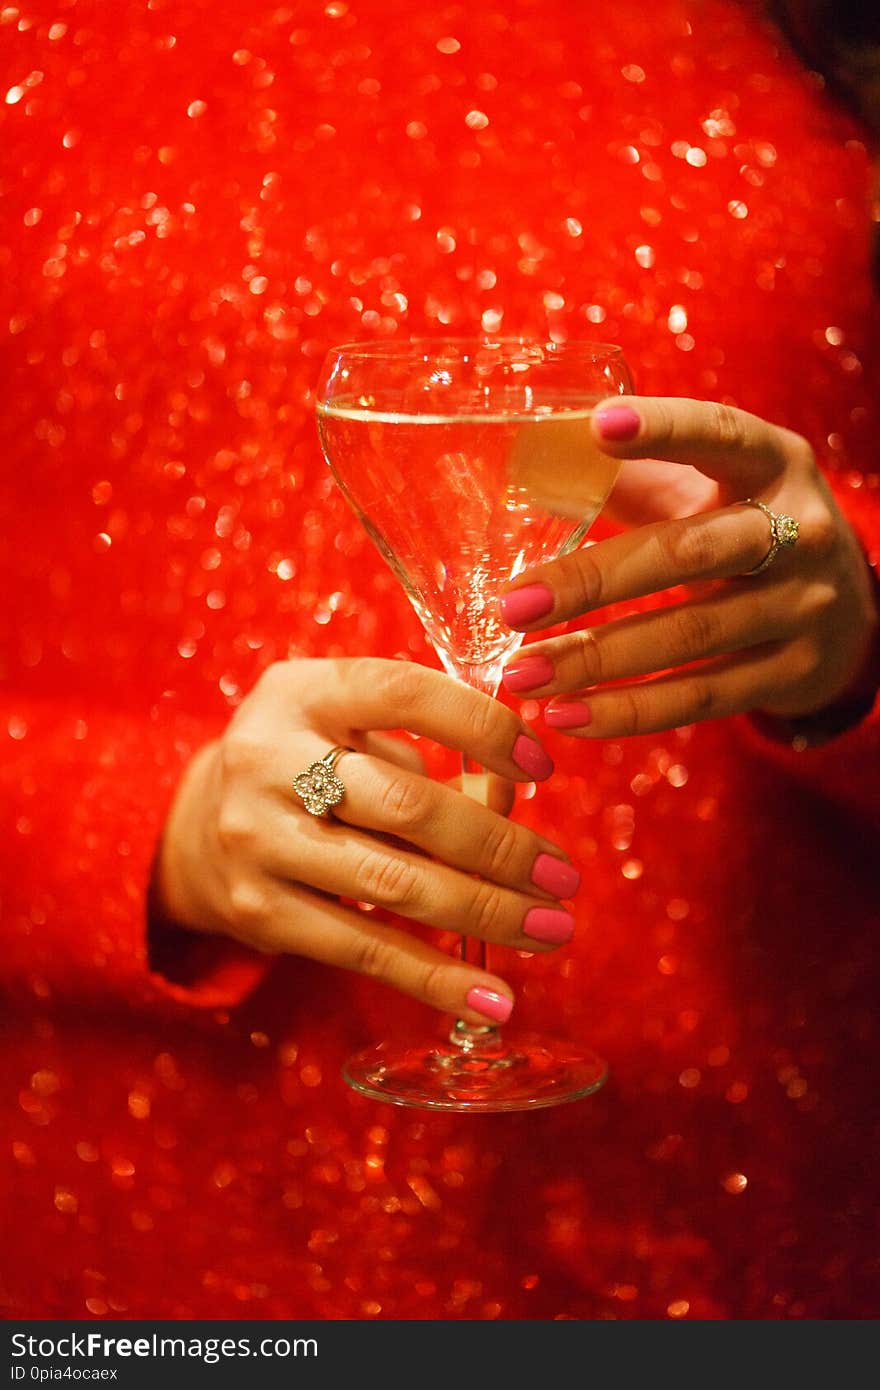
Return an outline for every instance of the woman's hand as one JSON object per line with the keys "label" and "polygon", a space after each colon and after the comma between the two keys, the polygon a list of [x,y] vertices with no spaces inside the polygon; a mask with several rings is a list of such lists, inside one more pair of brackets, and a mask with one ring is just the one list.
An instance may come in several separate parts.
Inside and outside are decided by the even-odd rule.
{"label": "woman's hand", "polygon": [[[520,576],[502,599],[502,614],[511,627],[530,632],[603,607],[685,585],[691,589],[683,602],[615,619],[575,633],[532,644],[507,666],[503,682],[510,692],[542,698],[579,692],[575,698],[553,699],[544,711],[546,724],[576,736],[615,737],[652,732],[756,709],[787,718],[813,714],[836,701],[860,675],[877,628],[878,617],[867,564],[804,439],[744,412],[721,405],[683,399],[614,398],[596,409],[591,427],[602,451],[625,460],[607,511],[634,528]],[[746,498],[759,498],[774,512],[792,515],[800,526],[795,546],[782,548],[763,574],[747,577],[771,549],[770,521],[758,507],[741,505]]]}
{"label": "woman's hand", "polygon": [[[573,932],[573,918],[557,902],[574,894],[580,877],[555,845],[456,790],[425,777],[416,747],[375,731],[404,728],[466,753],[493,772],[489,799],[509,810],[511,783],[546,779],[553,764],[523,722],[504,706],[436,671],[395,660],[295,660],[270,667],[236,713],[222,739],[202,750],[187,770],[170,815],[158,866],[157,887],[163,908],[174,920],[193,929],[225,933],[262,951],[295,953],[368,974],[435,1007],[474,1022],[503,1021],[512,1008],[512,992],[504,980],[443,954],[422,940],[337,900],[378,905],[421,923],[522,950],[540,951],[565,943]],[[327,818],[310,815],[293,789],[294,777],[339,744],[351,747],[335,767],[346,788],[343,800]]]}

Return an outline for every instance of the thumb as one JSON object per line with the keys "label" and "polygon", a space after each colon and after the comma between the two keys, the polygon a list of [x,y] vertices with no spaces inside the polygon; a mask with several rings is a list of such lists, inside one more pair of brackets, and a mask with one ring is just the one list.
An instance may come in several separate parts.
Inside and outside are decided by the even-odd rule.
{"label": "thumb", "polygon": [[690,516],[717,508],[721,503],[718,484],[691,466],[685,466],[653,459],[637,459],[623,461],[615,484],[603,510],[604,518],[622,527],[633,527]]}

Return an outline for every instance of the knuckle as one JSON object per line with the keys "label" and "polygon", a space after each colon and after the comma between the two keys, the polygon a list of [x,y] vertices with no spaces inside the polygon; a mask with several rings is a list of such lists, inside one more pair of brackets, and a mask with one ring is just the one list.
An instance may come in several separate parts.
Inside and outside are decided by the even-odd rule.
{"label": "knuckle", "polygon": [[746,441],[746,417],[733,407],[721,402],[712,402],[712,425],[719,444],[722,448],[733,450],[743,447]]}
{"label": "knuckle", "polygon": [[271,663],[263,672],[258,682],[260,686],[276,687],[285,683],[289,677],[291,666],[291,662],[284,660],[278,660]]}
{"label": "knuckle", "polygon": [[[251,694],[259,699],[265,697],[273,702],[289,691],[300,675],[305,663],[305,658],[290,658],[273,661],[261,674]],[[312,681],[316,679],[318,662],[312,661],[310,665],[310,676]]]}
{"label": "knuckle", "polygon": [[432,962],[425,966],[420,978],[418,986],[418,994],[421,999],[432,1007],[443,1009],[448,1007],[448,1003],[452,992],[450,988],[451,972],[449,965],[441,962]]}
{"label": "knuckle", "polygon": [[520,856],[520,835],[514,824],[500,817],[491,827],[484,842],[485,872],[495,881],[509,881],[515,878]]}
{"label": "knuckle", "polygon": [[674,444],[678,431],[678,403],[665,399],[659,398],[651,402],[650,431],[651,444],[656,448],[668,449]]}
{"label": "knuckle", "polygon": [[358,893],[362,900],[395,910],[409,906],[416,897],[419,877],[415,866],[403,858],[377,850],[370,850],[364,858],[356,874]]}
{"label": "knuckle", "polygon": [[497,703],[488,697],[474,692],[477,696],[472,705],[469,718],[470,735],[475,746],[481,747],[497,741],[501,722],[499,718],[501,711]]}
{"label": "knuckle", "polygon": [[409,661],[388,661],[378,662],[365,658],[363,664],[366,669],[360,672],[356,669],[352,672],[353,679],[359,684],[364,681],[367,688],[372,688],[385,706],[399,713],[405,721],[410,712],[418,706],[422,690],[422,680],[419,668]]}
{"label": "knuckle", "polygon": [[792,683],[797,685],[810,680],[817,675],[823,664],[817,644],[810,640],[803,640],[795,643],[790,647],[786,664],[788,677]]}
{"label": "knuckle", "polygon": [[682,523],[671,523],[661,528],[656,535],[662,562],[667,573],[675,579],[701,576],[713,571],[717,562],[717,550],[711,529],[708,525],[688,520]]}
{"label": "knuckle", "polygon": [[244,720],[239,726],[232,725],[221,743],[221,765],[224,775],[230,777],[246,776],[261,770],[265,764],[267,751],[264,742]]}
{"label": "knuckle", "polygon": [[335,664],[336,668],[346,685],[358,688],[372,688],[383,679],[384,669],[388,663],[381,659],[367,656],[361,656],[343,659],[339,659]]}
{"label": "knuckle", "polygon": [[402,776],[390,776],[379,793],[378,807],[382,821],[393,828],[413,830],[430,818],[431,787],[425,778]]}
{"label": "knuckle", "polygon": [[806,438],[792,431],[786,431],[787,454],[791,465],[797,470],[807,474],[818,473],[818,466],[815,451]]}
{"label": "knuckle", "polygon": [[602,648],[601,638],[592,628],[577,635],[575,651],[576,669],[578,682],[589,687],[599,683],[604,679],[605,659]]}
{"label": "knuckle", "polygon": [[226,800],[221,806],[218,814],[216,831],[219,844],[226,854],[239,853],[253,845],[256,838],[256,828],[250,816],[234,801]]}
{"label": "knuckle", "polygon": [[229,909],[233,924],[240,929],[252,929],[262,924],[265,916],[266,905],[263,891],[251,878],[238,877],[229,885],[228,892]]}
{"label": "knuckle", "polygon": [[569,601],[566,606],[571,607],[578,613],[602,606],[606,587],[602,571],[592,554],[592,547],[576,552],[565,560],[563,574],[566,595]]}
{"label": "knuckle", "polygon": [[383,980],[387,979],[393,975],[395,948],[380,936],[371,932],[360,935],[357,939],[353,949],[351,968],[358,973],[368,977]]}
{"label": "knuckle", "polygon": [[718,701],[717,694],[712,684],[706,680],[695,680],[692,685],[687,698],[687,712],[685,717],[688,722],[701,722],[715,718],[718,713]]}
{"label": "knuckle", "polygon": [[257,697],[280,686],[283,681],[283,673],[287,663],[282,661],[274,661],[263,670],[250,693],[252,697]]}
{"label": "knuckle", "polygon": [[839,592],[835,583],[830,581],[822,581],[811,584],[803,596],[801,613],[805,618],[814,620],[823,618],[836,607],[839,599]]}
{"label": "knuckle", "polygon": [[496,888],[486,883],[474,883],[473,896],[467,918],[471,925],[470,929],[472,933],[482,939],[491,941],[501,939],[504,933],[504,908],[502,896]]}
{"label": "knuckle", "polygon": [[830,507],[823,503],[814,508],[805,519],[800,522],[800,536],[806,541],[809,548],[818,556],[824,557],[832,552],[838,542],[838,531],[835,517]]}
{"label": "knuckle", "polygon": [[711,609],[704,606],[682,607],[671,620],[673,625],[675,653],[680,662],[689,662],[713,655],[717,652],[721,643],[720,624],[718,617]]}
{"label": "knuckle", "polygon": [[628,734],[637,735],[647,730],[647,710],[644,696],[641,691],[620,686],[615,693],[616,702],[615,717],[615,724]]}

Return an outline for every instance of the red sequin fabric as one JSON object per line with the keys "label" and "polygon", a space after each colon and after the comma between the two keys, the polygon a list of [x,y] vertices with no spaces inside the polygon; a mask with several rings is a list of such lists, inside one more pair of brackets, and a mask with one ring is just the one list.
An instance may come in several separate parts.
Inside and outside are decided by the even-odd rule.
{"label": "red sequin fabric", "polygon": [[753,10],[719,0],[590,6],[558,0],[433,4],[382,0],[21,0],[0,9],[4,167],[0,303],[2,358],[2,953],[2,1305],[8,1317],[467,1319],[844,1318],[878,1313],[876,1182],[877,717],[819,748],[791,749],[738,720],[620,742],[568,741],[537,726],[560,770],[516,812],[560,841],[584,872],[575,945],[548,958],[504,961],[524,1021],[589,1041],[611,1061],[609,1086],[591,1101],[534,1114],[474,1118],[393,1110],[351,1094],[338,1076],[345,1054],[387,1031],[431,1024],[428,1012],[373,985],[292,957],[271,962],[231,948],[176,962],[175,984],[146,962],[145,890],[165,811],[187,757],[224,723],[266,665],[290,653],[432,657],[401,591],[336,491],[316,445],[313,391],[325,349],[352,338],[484,331],[603,339],[623,343],[642,391],[724,399],[800,431],[812,441],[870,557],[878,545],[878,310],[872,286],[868,138]]}

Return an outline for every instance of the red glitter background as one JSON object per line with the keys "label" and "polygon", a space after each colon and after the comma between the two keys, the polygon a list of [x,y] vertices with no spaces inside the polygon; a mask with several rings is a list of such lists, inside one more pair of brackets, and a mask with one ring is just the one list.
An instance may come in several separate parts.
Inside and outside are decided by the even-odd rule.
{"label": "red glitter background", "polygon": [[2,880],[0,1119],[4,1247],[0,1303],[7,1317],[634,1318],[840,1318],[877,1314],[876,1138],[877,715],[823,749],[793,754],[738,720],[619,743],[573,744],[538,727],[560,770],[517,813],[559,839],[584,872],[575,945],[552,958],[511,963],[522,1018],[591,1041],[611,1060],[612,1082],[590,1102],[539,1114],[476,1119],[397,1112],[349,1094],[338,1078],[343,1056],[381,1031],[429,1021],[418,1006],[296,958],[268,963],[221,946],[196,959],[177,941],[174,985],[146,965],[144,894],[156,841],[180,769],[273,661],[290,653],[430,656],[413,614],[330,482],[315,440],[312,393],[325,349],[356,337],[497,330],[621,341],[644,391],[726,399],[807,435],[873,558],[877,544],[878,312],[871,281],[867,138],[749,8],[717,0],[592,7],[555,0],[430,6],[362,0],[239,5],[198,0],[25,0],[0,9],[4,175],[0,238],[2,383]]}

